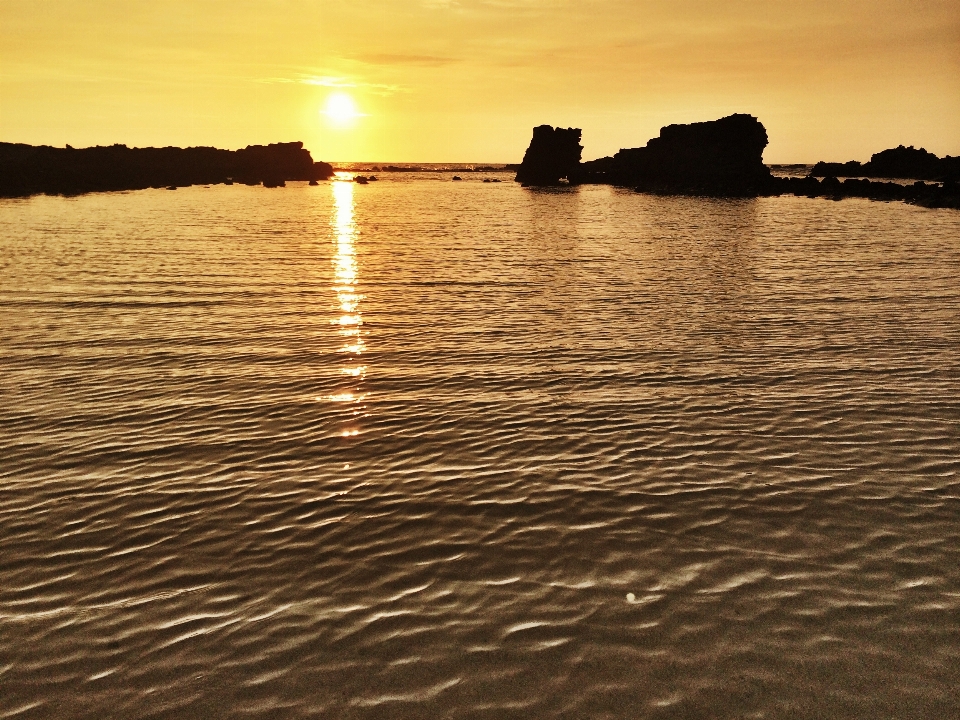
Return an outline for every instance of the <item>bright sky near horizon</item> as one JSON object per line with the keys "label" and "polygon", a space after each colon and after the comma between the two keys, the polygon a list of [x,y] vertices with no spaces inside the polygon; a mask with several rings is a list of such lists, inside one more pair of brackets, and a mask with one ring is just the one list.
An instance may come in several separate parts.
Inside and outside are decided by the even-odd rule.
{"label": "bright sky near horizon", "polygon": [[960,155],[960,0],[374,0],[0,0],[0,140],[41,144],[210,145],[233,148],[256,143],[303,140],[316,159],[338,161],[519,162],[536,124],[583,127],[584,160],[643,145],[664,124],[714,119],[738,111],[758,116],[769,132],[766,162],[866,159],[873,152],[902,143],[923,146],[938,154]]}

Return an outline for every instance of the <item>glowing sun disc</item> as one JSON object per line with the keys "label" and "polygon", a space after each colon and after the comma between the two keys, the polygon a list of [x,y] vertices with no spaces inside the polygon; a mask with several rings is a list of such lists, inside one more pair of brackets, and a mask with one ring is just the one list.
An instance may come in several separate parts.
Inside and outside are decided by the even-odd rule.
{"label": "glowing sun disc", "polygon": [[330,95],[327,99],[323,113],[334,122],[340,124],[346,124],[352,121],[361,115],[358,111],[353,99],[346,93],[338,92]]}

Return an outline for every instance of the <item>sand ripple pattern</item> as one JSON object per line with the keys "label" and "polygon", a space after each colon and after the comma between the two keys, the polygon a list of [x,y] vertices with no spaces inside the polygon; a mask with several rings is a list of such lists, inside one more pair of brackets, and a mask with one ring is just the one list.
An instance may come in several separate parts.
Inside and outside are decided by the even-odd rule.
{"label": "sand ripple pattern", "polygon": [[383,174],[379,183],[296,185],[280,190],[237,186],[1,201],[0,221],[0,718],[843,718],[960,717],[960,213],[878,203],[780,198],[738,201],[648,197],[603,187],[541,191],[426,175]]}

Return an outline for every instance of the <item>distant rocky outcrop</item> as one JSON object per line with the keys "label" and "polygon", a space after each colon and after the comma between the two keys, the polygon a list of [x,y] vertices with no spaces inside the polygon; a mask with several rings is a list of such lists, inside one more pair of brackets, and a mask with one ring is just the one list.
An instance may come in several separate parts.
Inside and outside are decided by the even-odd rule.
{"label": "distant rocky outcrop", "polygon": [[948,156],[941,158],[923,148],[905,147],[901,145],[896,148],[885,150],[874,154],[867,163],[852,161],[842,163],[818,162],[809,173],[813,177],[884,178],[897,178],[921,180],[960,181],[960,157]]}
{"label": "distant rocky outcrop", "polygon": [[775,179],[777,194],[789,194],[838,200],[845,198],[861,198],[880,201],[902,201],[930,208],[945,208],[960,209],[960,184],[952,182],[937,183],[918,181],[911,184],[903,184],[892,182],[883,182],[867,179],[849,178],[842,180],[830,175],[821,181],[813,176],[779,178]]}
{"label": "distant rocky outcrop", "polygon": [[[768,141],[766,130],[757,118],[746,114],[735,114],[714,121],[666,126],[643,147],[621,150],[613,156],[581,163],[580,129],[557,129],[545,124],[534,128],[532,140],[518,169],[517,180],[525,185],[555,185],[565,178],[572,184],[612,184],[649,192],[720,197],[752,197],[788,194],[837,200],[847,197],[903,201],[931,208],[960,208],[960,158],[940,158],[922,149],[900,147],[874,155],[869,163],[818,164],[809,177],[774,177],[761,158]],[[839,180],[837,176],[863,176],[869,173],[874,177],[938,179],[943,183],[916,182],[910,185],[855,179]],[[827,175],[822,182],[814,176]]]}
{"label": "distant rocky outcrop", "polygon": [[55,194],[77,194],[86,192],[127,190],[236,182],[253,185],[262,183],[269,187],[282,187],[287,180],[317,180],[331,178],[334,169],[327,163],[315,162],[301,142],[251,146],[235,151],[204,147],[129,148],[124,145],[102,146],[80,149],[0,143],[0,197],[24,196],[38,193]]}
{"label": "distant rocky outcrop", "polygon": [[577,171],[580,164],[582,148],[580,144],[581,128],[557,128],[547,125],[541,125],[533,129],[532,139],[517,173],[516,180],[524,185],[543,186],[558,185],[562,179],[570,180]]}
{"label": "distant rocky outcrop", "polygon": [[684,125],[670,125],[661,129],[659,136],[650,140],[644,147],[621,150],[613,156],[583,163],[574,174],[574,181],[582,183],[605,183],[633,187],[644,191],[715,196],[755,196],[771,193],[771,173],[761,158],[768,141],[766,129],[755,117],[744,114],[735,114],[718,120]]}

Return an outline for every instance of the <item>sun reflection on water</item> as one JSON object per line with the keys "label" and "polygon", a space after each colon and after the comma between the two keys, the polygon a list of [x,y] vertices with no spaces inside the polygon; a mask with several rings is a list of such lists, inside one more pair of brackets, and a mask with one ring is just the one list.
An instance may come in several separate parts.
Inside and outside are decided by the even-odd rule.
{"label": "sun reflection on water", "polygon": [[[336,297],[338,316],[330,320],[331,324],[337,326],[337,332],[342,339],[339,351],[347,356],[345,366],[341,368],[341,374],[352,381],[351,385],[329,396],[330,401],[354,405],[364,399],[359,386],[366,373],[366,366],[359,361],[366,348],[362,330],[363,322],[359,304],[363,298],[358,289],[359,273],[356,248],[359,232],[354,216],[354,205],[353,198],[354,186],[352,182],[336,179],[332,184],[334,203],[333,232],[336,249],[333,259],[333,287]],[[360,433],[352,426],[340,432],[343,437],[351,437]]]}

